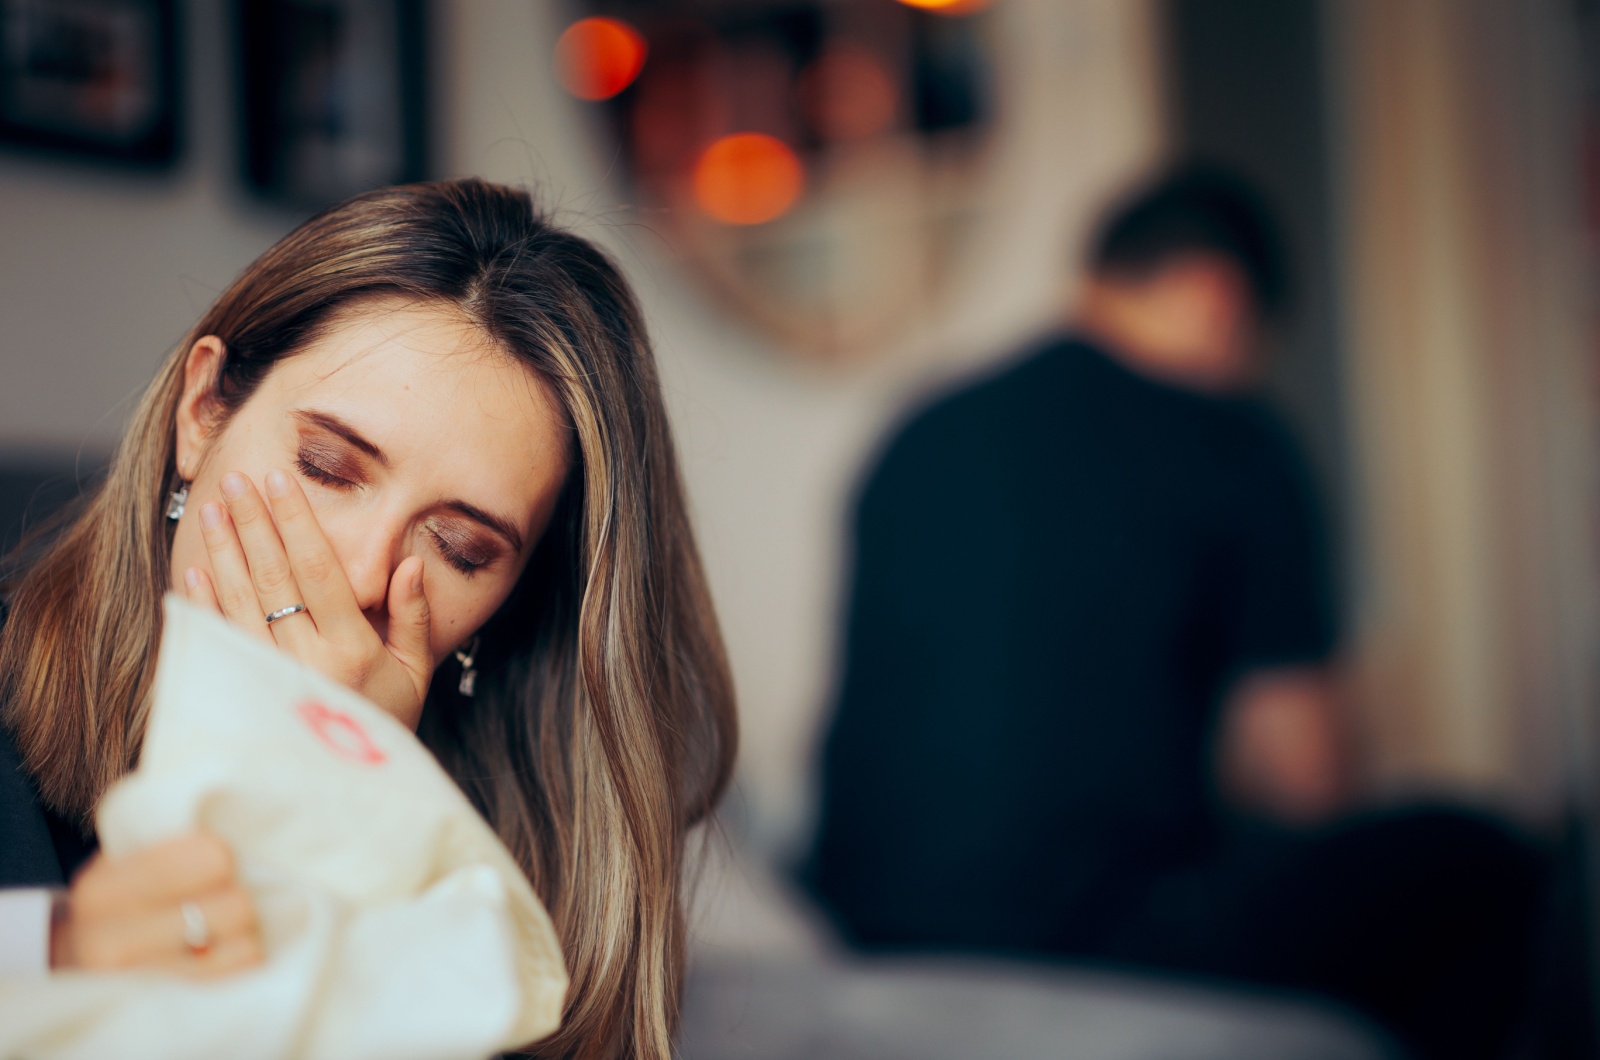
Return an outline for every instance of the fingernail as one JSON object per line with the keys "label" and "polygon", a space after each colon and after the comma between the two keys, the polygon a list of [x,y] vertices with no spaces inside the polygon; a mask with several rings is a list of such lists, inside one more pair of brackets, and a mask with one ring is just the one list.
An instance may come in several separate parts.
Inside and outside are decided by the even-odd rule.
{"label": "fingernail", "polygon": [[230,472],[221,479],[221,492],[230,499],[237,499],[244,494],[246,486],[243,476],[235,472]]}
{"label": "fingernail", "polygon": [[289,480],[283,471],[274,469],[267,474],[265,482],[269,495],[279,497],[286,496],[289,491]]}
{"label": "fingernail", "polygon": [[411,585],[413,592],[419,594],[423,592],[424,570],[423,566],[420,562],[416,567],[411,579]]}
{"label": "fingernail", "polygon": [[202,506],[200,513],[202,526],[207,529],[213,529],[221,524],[223,517],[222,508],[214,503],[207,503]]}
{"label": "fingernail", "polygon": [[185,571],[184,580],[186,585],[190,590],[194,590],[198,588],[200,583],[199,569],[191,567]]}

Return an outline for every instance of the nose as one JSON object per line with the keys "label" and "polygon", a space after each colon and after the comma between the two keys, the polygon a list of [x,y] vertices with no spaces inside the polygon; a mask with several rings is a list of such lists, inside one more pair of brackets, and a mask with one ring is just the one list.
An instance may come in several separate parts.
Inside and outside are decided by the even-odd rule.
{"label": "nose", "polygon": [[405,526],[385,520],[362,521],[350,520],[337,527],[324,524],[324,530],[362,611],[369,613],[380,611],[385,607],[389,584],[395,569],[404,557]]}

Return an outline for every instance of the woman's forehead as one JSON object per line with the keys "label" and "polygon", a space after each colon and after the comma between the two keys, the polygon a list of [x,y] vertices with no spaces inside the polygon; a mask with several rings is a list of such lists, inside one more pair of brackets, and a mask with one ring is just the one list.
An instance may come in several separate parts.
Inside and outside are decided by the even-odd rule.
{"label": "woman's forehead", "polygon": [[559,404],[549,384],[508,354],[459,312],[430,305],[378,303],[344,316],[300,352],[280,363],[264,380],[261,395],[279,416],[309,411],[335,416],[385,452],[393,465],[447,480],[462,476],[513,497],[534,492],[555,464],[564,470],[569,439]]}
{"label": "woman's forehead", "polygon": [[544,412],[551,396],[532,370],[514,359],[478,327],[456,311],[427,304],[379,305],[342,317],[296,355],[285,359],[269,376],[283,392],[302,397],[312,395],[380,405],[410,394],[410,411],[446,414],[472,413],[525,422]]}
{"label": "woman's forehead", "polygon": [[462,310],[446,302],[385,298],[361,301],[336,312],[313,341],[285,362],[286,367],[299,359],[311,362],[307,374],[315,377],[330,376],[366,365],[368,372],[412,372],[430,369],[449,371],[459,366],[458,361],[486,358],[502,363],[508,372],[527,372],[481,327]]}

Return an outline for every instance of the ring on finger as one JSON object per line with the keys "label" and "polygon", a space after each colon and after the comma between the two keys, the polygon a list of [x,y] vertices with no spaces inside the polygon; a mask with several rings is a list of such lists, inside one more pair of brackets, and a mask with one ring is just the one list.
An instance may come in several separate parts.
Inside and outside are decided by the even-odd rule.
{"label": "ring on finger", "polygon": [[266,624],[270,625],[282,619],[307,611],[307,606],[303,603],[298,603],[267,613],[265,617]]}
{"label": "ring on finger", "polygon": [[204,954],[210,947],[212,939],[208,922],[202,909],[194,900],[182,902],[180,909],[183,922],[183,940],[190,952],[196,955]]}

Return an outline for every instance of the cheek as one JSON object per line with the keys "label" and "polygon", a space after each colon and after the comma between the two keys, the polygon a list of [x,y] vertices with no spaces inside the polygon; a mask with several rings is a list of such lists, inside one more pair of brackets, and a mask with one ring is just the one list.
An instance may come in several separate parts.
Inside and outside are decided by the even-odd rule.
{"label": "cheek", "polygon": [[378,539],[381,535],[372,532],[373,516],[363,510],[358,500],[297,475],[296,479],[304,492],[309,506],[324,539],[349,576],[351,562],[376,549],[381,551],[384,543]]}
{"label": "cheek", "polygon": [[435,555],[424,553],[425,581],[431,617],[431,640],[436,663],[446,658],[469,639],[472,633],[490,620],[509,595],[514,585],[514,579],[480,573],[476,578],[466,579]]}
{"label": "cheek", "polygon": [[[170,560],[171,569],[170,586],[175,592],[184,593],[183,574],[190,566],[210,571],[209,558],[199,524],[199,509],[207,502],[224,503],[219,480],[227,471],[239,471],[251,479],[260,490],[268,468],[283,465],[284,457],[281,446],[268,447],[262,443],[263,434],[248,404],[216,436],[205,453],[201,473],[191,484],[185,513],[175,529]],[[167,498],[164,494],[160,501],[165,506]]]}
{"label": "cheek", "polygon": [[[199,520],[201,507],[208,502],[224,503],[219,486],[221,462],[207,468],[206,473],[191,483],[185,511],[173,531],[173,542],[169,559],[170,565],[169,588],[182,595],[186,592],[182,579],[189,568],[198,568],[209,573],[211,569],[210,557],[203,538]],[[167,499],[164,495],[161,501],[164,507]]]}
{"label": "cheek", "polygon": [[169,589],[181,595],[186,593],[183,581],[185,572],[192,567],[209,568],[205,551],[198,524],[198,508],[191,499],[190,510],[179,523],[174,534],[170,560]]}

